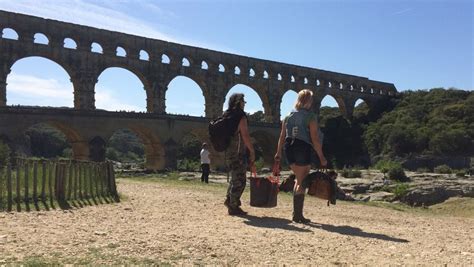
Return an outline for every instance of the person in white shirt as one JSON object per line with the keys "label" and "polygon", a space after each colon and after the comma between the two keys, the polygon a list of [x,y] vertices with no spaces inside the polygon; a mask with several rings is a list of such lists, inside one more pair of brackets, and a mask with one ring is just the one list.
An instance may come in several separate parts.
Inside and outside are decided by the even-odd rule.
{"label": "person in white shirt", "polygon": [[203,143],[202,145],[202,149],[200,153],[201,165],[202,174],[201,178],[201,182],[209,183],[208,182],[208,180],[210,172],[210,152],[209,152],[207,143]]}

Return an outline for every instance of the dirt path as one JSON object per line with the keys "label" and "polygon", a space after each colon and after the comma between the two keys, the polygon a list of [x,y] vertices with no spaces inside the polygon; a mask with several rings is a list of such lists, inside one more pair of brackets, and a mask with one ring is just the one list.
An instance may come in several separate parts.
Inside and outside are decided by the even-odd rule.
{"label": "dirt path", "polygon": [[118,184],[119,191],[127,197],[122,203],[86,207],[77,210],[21,213],[0,213],[0,264],[13,262],[34,263],[118,264],[125,263],[216,264],[220,265],[277,264],[281,265],[352,264],[384,265],[391,264],[429,264],[474,265],[474,219],[418,215],[379,208],[340,202],[335,206],[327,207],[325,202],[313,198],[307,199],[305,213],[315,222],[309,225],[294,224],[289,220],[292,209],[290,196],[280,196],[278,207],[271,209],[257,209],[248,206],[248,192],[243,196],[244,208],[250,215],[246,217],[229,217],[223,204],[224,188],[204,189],[199,185],[194,191],[191,186],[172,186],[160,183],[147,183],[123,179]]}

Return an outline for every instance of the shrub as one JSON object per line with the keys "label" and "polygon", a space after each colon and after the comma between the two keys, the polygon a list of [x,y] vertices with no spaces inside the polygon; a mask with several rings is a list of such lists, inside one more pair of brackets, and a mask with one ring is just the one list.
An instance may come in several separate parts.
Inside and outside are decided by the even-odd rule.
{"label": "shrub", "polygon": [[400,166],[393,166],[388,169],[388,178],[395,181],[405,182],[410,180],[406,175],[402,167]]}
{"label": "shrub", "polygon": [[443,164],[445,165],[440,165],[434,168],[434,172],[442,174],[450,174],[452,173],[452,169],[447,165]]}
{"label": "shrub", "polygon": [[457,178],[458,177],[465,177],[466,173],[466,171],[464,170],[459,170],[455,172]]}
{"label": "shrub", "polygon": [[382,160],[377,163],[375,167],[385,174],[383,175],[387,174],[389,179],[396,181],[405,182],[410,180],[406,175],[403,168],[399,162],[384,160]]}
{"label": "shrub", "polygon": [[346,178],[360,178],[361,176],[361,171],[359,170],[347,169],[343,169],[341,175]]}
{"label": "shrub", "polygon": [[395,196],[398,200],[399,199],[404,196],[408,193],[409,185],[405,183],[398,183],[391,191]]}
{"label": "shrub", "polygon": [[178,170],[185,171],[199,171],[200,169],[200,162],[198,161],[194,161],[186,159],[184,159],[180,161],[179,160],[177,166]]}
{"label": "shrub", "polygon": [[394,185],[385,185],[380,188],[380,191],[383,191],[393,193],[395,197],[395,199],[399,199],[407,194],[409,189],[409,185],[406,183],[401,183],[399,182]]}

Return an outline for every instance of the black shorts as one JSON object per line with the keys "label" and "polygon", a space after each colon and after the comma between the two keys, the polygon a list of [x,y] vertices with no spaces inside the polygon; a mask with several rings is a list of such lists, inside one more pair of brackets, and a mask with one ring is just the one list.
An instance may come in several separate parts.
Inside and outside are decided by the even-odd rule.
{"label": "black shorts", "polygon": [[292,143],[292,139],[285,140],[284,149],[287,161],[289,165],[294,164],[298,166],[302,166],[311,165],[312,153],[313,147],[309,144],[301,140],[295,139]]}

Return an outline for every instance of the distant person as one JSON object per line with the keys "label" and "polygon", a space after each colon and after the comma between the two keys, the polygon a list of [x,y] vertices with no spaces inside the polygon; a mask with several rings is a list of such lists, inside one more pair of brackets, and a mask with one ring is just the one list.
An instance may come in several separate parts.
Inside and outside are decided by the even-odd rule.
{"label": "distant person", "polygon": [[224,204],[228,209],[228,215],[245,215],[247,213],[241,209],[241,203],[240,199],[246,185],[246,173],[248,164],[254,164],[255,158],[255,152],[249,134],[247,117],[244,111],[244,109],[246,102],[244,99],[244,94],[239,93],[231,94],[228,104],[228,108],[223,115],[229,119],[229,126],[234,134],[232,135],[230,143],[226,151],[226,161],[231,172],[231,178],[227,192],[227,196]]}
{"label": "distant person", "polygon": [[202,149],[200,153],[201,170],[202,172],[201,178],[201,182],[209,183],[208,182],[208,180],[210,172],[210,153],[208,149],[208,145],[207,143],[203,143],[202,145]]}
{"label": "distant person", "polygon": [[277,151],[274,157],[275,161],[280,161],[282,149],[284,149],[287,161],[296,177],[293,193],[293,221],[299,223],[308,223],[311,221],[303,216],[303,211],[305,192],[302,183],[304,178],[308,175],[311,168],[311,156],[313,149],[317,153],[322,168],[326,167],[327,161],[323,153],[319,132],[319,128],[316,115],[311,109],[313,101],[313,93],[306,89],[299,92],[293,111],[283,120],[281,130],[280,137],[278,143]]}

